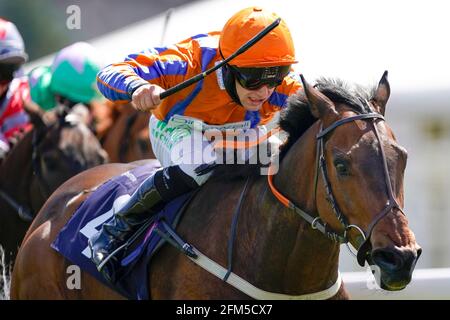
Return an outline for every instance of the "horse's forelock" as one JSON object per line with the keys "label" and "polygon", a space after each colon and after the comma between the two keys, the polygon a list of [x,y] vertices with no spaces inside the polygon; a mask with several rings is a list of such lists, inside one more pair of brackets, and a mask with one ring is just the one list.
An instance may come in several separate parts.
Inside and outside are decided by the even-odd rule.
{"label": "horse's forelock", "polygon": [[368,88],[360,85],[355,84],[351,85],[344,81],[337,78],[326,78],[322,77],[317,80],[315,87],[317,89],[335,103],[343,103],[352,108],[357,113],[363,114],[373,112],[365,102],[365,101],[369,101],[373,98],[376,88],[372,87]]}

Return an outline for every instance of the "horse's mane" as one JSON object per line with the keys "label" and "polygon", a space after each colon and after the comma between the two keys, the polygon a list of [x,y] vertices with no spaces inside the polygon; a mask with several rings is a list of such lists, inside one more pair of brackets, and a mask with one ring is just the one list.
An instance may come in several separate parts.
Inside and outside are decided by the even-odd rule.
{"label": "horse's mane", "polygon": [[[287,107],[280,112],[280,118],[278,124],[288,137],[286,141],[280,148],[280,161],[290,148],[317,120],[311,113],[306,97],[303,90],[299,90],[296,94],[290,96],[287,102]],[[358,114],[374,112],[368,109],[368,104],[363,102],[369,101],[374,97],[375,87],[367,88],[357,85],[351,86],[340,79],[322,77],[317,80],[314,87],[335,103],[341,103],[345,104]],[[255,175],[260,174],[260,170],[263,165],[259,164],[235,164],[219,165],[214,171],[212,179],[231,180],[245,178],[251,175]]]}
{"label": "horse's mane", "polygon": [[[290,148],[317,120],[311,113],[307,99],[303,90],[299,90],[296,94],[290,96],[287,102],[287,107],[281,111],[279,123],[280,128],[287,133],[288,137],[287,141],[281,146],[280,153],[281,160]],[[345,104],[358,114],[373,112],[369,108],[365,101],[369,101],[373,98],[375,91],[375,86],[369,89],[358,85],[351,86],[340,79],[322,77],[318,79],[314,87],[335,103],[341,103]]]}

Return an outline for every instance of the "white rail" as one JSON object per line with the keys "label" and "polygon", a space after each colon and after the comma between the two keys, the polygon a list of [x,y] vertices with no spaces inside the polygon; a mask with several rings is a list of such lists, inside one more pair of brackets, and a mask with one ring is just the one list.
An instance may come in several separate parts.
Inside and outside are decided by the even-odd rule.
{"label": "white rail", "polygon": [[412,300],[416,299],[427,300],[446,300],[450,299],[450,268],[436,268],[434,269],[418,269],[414,271],[412,281],[404,290],[396,292],[392,292],[379,289],[375,284],[374,277],[368,272],[343,272],[342,275],[345,287],[350,294],[352,299],[359,300]]}

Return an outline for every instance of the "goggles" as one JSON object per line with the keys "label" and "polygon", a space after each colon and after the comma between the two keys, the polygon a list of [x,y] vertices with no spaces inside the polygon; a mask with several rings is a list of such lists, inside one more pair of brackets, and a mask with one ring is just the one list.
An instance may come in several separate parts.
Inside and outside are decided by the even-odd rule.
{"label": "goggles", "polygon": [[244,88],[248,90],[256,90],[260,88],[265,85],[270,88],[274,88],[282,83],[284,78],[289,74],[290,69],[290,65],[284,66],[267,67],[253,68],[239,68],[228,64],[230,70],[235,77],[239,84]]}

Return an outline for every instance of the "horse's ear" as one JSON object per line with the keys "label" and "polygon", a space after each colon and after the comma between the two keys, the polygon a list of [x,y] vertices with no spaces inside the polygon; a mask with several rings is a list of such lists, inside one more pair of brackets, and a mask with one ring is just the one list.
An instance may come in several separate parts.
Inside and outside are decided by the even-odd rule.
{"label": "horse's ear", "polygon": [[377,110],[380,114],[384,115],[387,102],[390,96],[390,86],[387,78],[388,74],[388,71],[385,71],[379,83],[373,98],[374,103],[378,110]]}
{"label": "horse's ear", "polygon": [[300,77],[302,81],[305,94],[307,99],[309,103],[310,110],[314,117],[322,119],[329,116],[333,116],[333,119],[337,114],[333,102],[318,90],[311,86],[304,78],[301,73]]}

